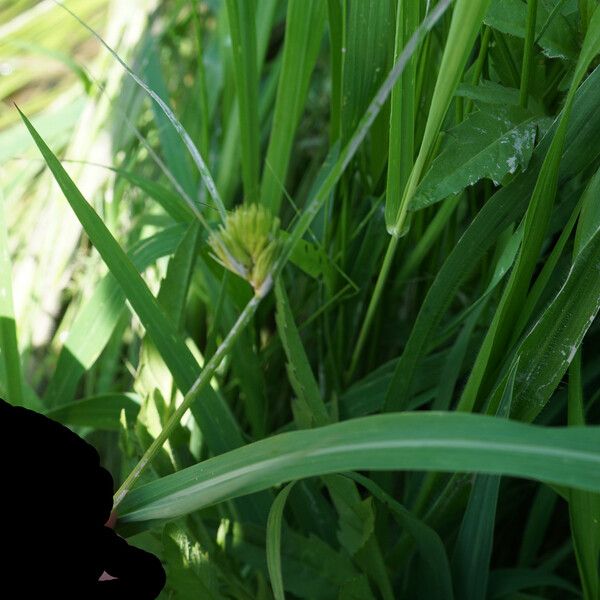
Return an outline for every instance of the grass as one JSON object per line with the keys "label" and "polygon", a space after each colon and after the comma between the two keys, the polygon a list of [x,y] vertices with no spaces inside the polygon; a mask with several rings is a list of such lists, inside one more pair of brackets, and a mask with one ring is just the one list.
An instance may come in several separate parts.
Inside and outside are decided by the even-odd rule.
{"label": "grass", "polygon": [[[600,239],[599,185],[600,13],[594,1],[504,0],[416,2],[335,0],[162,2],[124,9],[106,1],[66,2],[0,2],[1,187],[0,236],[0,395],[66,423],[95,444],[119,487],[115,497],[121,534],[162,557],[169,576],[163,598],[263,599],[524,598],[599,598],[600,460],[598,338]],[[56,28],[69,32],[70,47],[57,46]]]}

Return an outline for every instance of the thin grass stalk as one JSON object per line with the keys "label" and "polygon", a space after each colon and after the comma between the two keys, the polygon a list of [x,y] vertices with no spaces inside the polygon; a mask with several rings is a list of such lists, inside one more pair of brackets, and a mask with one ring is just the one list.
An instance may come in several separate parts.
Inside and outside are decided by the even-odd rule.
{"label": "thin grass stalk", "polygon": [[197,399],[198,395],[209,383],[224,358],[230,351],[239,336],[252,319],[262,299],[269,291],[272,285],[272,280],[268,279],[260,290],[252,297],[223,341],[205,366],[200,375],[186,394],[180,404],[164,426],[160,433],[148,448],[140,460],[127,477],[114,495],[114,508],[116,509],[127,494],[133,487],[145,469],[149,465],[168,439],[194,401]]}
{"label": "thin grass stalk", "polygon": [[527,108],[528,102],[531,71],[533,60],[533,55],[535,34],[537,13],[537,0],[528,0],[528,11],[526,35],[521,74],[520,93],[520,104],[523,108]]}
{"label": "thin grass stalk", "polygon": [[197,59],[198,63],[197,70],[199,101],[200,116],[199,133],[199,138],[200,152],[208,158],[210,138],[209,123],[210,113],[208,103],[208,99],[206,75],[206,70],[204,62],[204,50],[202,25],[200,20],[199,7],[193,7],[193,15],[194,35],[197,47]]}
{"label": "thin grass stalk", "polygon": [[[471,85],[477,85],[481,77],[485,63],[487,57],[491,34],[491,29],[489,26],[485,26],[481,38],[480,48],[473,70],[471,81]],[[472,108],[473,102],[469,97],[465,102],[464,106],[463,117],[469,114]]]}

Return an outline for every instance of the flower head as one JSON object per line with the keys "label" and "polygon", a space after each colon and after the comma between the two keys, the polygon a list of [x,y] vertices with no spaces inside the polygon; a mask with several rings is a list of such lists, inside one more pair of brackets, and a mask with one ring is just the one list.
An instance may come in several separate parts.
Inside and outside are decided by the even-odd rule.
{"label": "flower head", "polygon": [[279,219],[271,214],[264,206],[256,204],[240,205],[235,211],[228,214],[224,224],[220,226],[218,230],[212,233],[208,240],[215,259],[226,268],[248,281],[258,293],[269,279],[271,270],[278,255],[280,248],[279,230],[280,224]]}

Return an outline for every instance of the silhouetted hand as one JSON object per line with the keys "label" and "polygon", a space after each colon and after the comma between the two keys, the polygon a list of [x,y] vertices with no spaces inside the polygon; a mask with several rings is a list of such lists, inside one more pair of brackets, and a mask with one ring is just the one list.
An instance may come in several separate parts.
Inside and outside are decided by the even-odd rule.
{"label": "silhouetted hand", "polygon": [[[112,512],[113,478],[100,464],[98,452],[69,429],[39,414],[21,407],[13,407],[0,399],[0,462],[2,469],[0,484],[0,507],[2,515],[0,573],[3,585],[2,597],[20,599],[54,598],[151,600],[158,596],[165,583],[165,572],[160,562],[154,555],[129,545],[111,529],[104,526]],[[117,579],[98,581],[104,571]],[[10,596],[4,596],[6,588],[17,592]]]}

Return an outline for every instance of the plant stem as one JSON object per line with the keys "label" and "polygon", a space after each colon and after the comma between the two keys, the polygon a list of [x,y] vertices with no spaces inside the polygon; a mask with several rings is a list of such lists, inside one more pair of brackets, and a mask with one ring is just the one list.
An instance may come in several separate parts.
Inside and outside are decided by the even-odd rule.
{"label": "plant stem", "polygon": [[[489,26],[485,26],[481,36],[480,49],[475,64],[471,80],[471,84],[474,86],[478,84],[481,76],[487,55],[491,33],[491,29]],[[469,97],[465,102],[463,116],[468,115],[471,110],[473,102]]]}
{"label": "plant stem", "polygon": [[185,395],[182,402],[170,418],[159,434],[148,448],[138,463],[127,477],[114,496],[114,508],[116,508],[127,494],[133,487],[145,468],[149,465],[160,450],[184,415],[203,388],[208,384],[225,356],[230,350],[238,337],[253,317],[261,301],[269,291],[272,286],[272,279],[269,277],[248,303],[227,335],[192,386]]}
{"label": "plant stem", "polygon": [[379,300],[384,288],[394,256],[397,245],[400,238],[396,236],[391,236],[384,259],[367,311],[365,318],[362,324],[357,343],[353,353],[349,370],[348,369],[346,380],[350,381],[355,371],[371,325]]}
{"label": "plant stem", "polygon": [[521,74],[520,91],[520,103],[521,107],[526,108],[528,103],[528,95],[531,70],[535,37],[535,32],[537,12],[537,0],[528,0],[528,10],[527,27]]}

